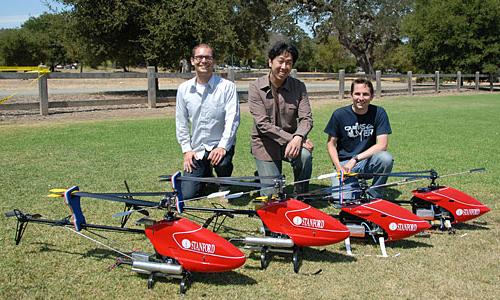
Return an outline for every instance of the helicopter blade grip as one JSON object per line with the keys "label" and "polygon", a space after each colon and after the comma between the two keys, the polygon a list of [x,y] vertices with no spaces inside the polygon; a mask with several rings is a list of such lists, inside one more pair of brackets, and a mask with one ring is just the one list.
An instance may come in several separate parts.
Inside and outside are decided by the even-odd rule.
{"label": "helicopter blade grip", "polygon": [[184,201],[181,186],[181,182],[179,179],[181,176],[181,172],[179,171],[170,177],[171,184],[173,189],[176,194],[175,200],[175,204],[177,212],[180,214],[184,211]]}
{"label": "helicopter blade grip", "polygon": [[82,224],[85,224],[86,222],[85,218],[81,209],[80,200],[80,196],[72,193],[80,191],[78,186],[73,186],[64,192],[64,196],[65,202],[69,207],[72,214],[72,220],[76,231],[81,231],[82,227]]}

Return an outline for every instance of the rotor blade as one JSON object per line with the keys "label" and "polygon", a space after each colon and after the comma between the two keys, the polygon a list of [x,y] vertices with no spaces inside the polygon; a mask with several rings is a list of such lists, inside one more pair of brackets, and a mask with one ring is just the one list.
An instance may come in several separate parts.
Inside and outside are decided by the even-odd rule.
{"label": "rotor blade", "polygon": [[221,197],[223,197],[230,193],[230,191],[228,190],[226,191],[216,192],[208,195],[206,198],[209,199]]}
{"label": "rotor blade", "polygon": [[481,173],[486,171],[486,170],[483,166],[482,168],[478,168],[472,169],[465,171],[455,173],[447,174],[438,177],[443,178],[453,176],[461,175],[471,173],[471,174],[476,173]]}
{"label": "rotor blade", "polygon": [[318,176],[318,177],[315,178],[319,180],[323,179],[326,179],[334,177],[338,176],[337,175],[337,173],[335,172],[333,173],[323,174]]}
{"label": "rotor blade", "polygon": [[[112,217],[115,218],[119,218],[130,215],[131,214],[135,212],[145,211],[148,208],[141,208],[143,209],[131,210],[125,211],[113,214]],[[147,207],[150,208],[155,208],[153,207]]]}
{"label": "rotor blade", "polygon": [[178,180],[185,181],[191,181],[200,182],[211,183],[229,185],[244,186],[261,188],[259,187],[271,187],[275,185],[271,184],[266,184],[251,182],[238,181],[234,180],[224,179],[213,178],[199,177],[179,177]]}
{"label": "rotor blade", "polygon": [[[362,172],[355,173],[357,172],[344,173],[345,178],[346,177],[350,177],[371,176],[378,176],[399,177],[416,177],[427,178],[430,176],[428,175],[417,175],[419,174],[423,174],[432,172],[429,170],[425,170],[427,171],[419,171],[405,172],[383,173],[360,173]],[[339,173],[335,172],[332,173],[324,174],[322,174],[315,178],[319,180],[330,178],[339,176]]]}
{"label": "rotor blade", "polygon": [[[215,177],[218,179],[223,179],[240,181],[247,180],[251,181],[251,180],[270,179],[277,179],[282,176],[280,175],[278,176],[249,176],[229,177]],[[170,179],[172,175],[160,175],[159,178],[163,179],[170,180]],[[179,179],[182,180],[182,178],[186,178],[186,176],[182,177]]]}
{"label": "rotor blade", "polygon": [[52,193],[63,193],[67,191],[67,189],[61,188],[53,188],[55,189],[50,189],[49,192]]}
{"label": "rotor blade", "polygon": [[225,195],[225,199],[235,199],[240,197],[244,195],[244,193],[242,192],[237,192],[239,193],[229,194]]}
{"label": "rotor blade", "polygon": [[131,204],[136,206],[140,206],[151,207],[158,206],[158,202],[148,201],[132,198],[123,198],[116,196],[96,193],[80,192],[75,192],[77,193],[72,193],[72,195],[83,197],[85,197],[105,200],[124,203]]}
{"label": "rotor blade", "polygon": [[383,187],[389,187],[402,185],[411,183],[428,179],[428,177],[423,178],[421,177],[408,177],[410,178],[406,178],[400,181],[382,184],[378,185],[371,186],[366,190],[368,191],[372,189]]}
{"label": "rotor blade", "polygon": [[125,196],[129,196],[127,197],[134,196],[145,196],[143,197],[152,196],[167,196],[173,193],[169,192],[165,192],[167,191],[163,192],[135,192],[127,193],[129,192],[123,193],[117,193],[113,192],[107,193],[93,193],[96,194],[106,195],[113,196],[119,196],[117,197]]}
{"label": "rotor blade", "polygon": [[63,194],[48,194],[47,197],[54,198],[58,198],[63,197]]}
{"label": "rotor blade", "polygon": [[216,177],[221,179],[240,180],[251,180],[270,179],[278,179],[282,176],[280,175],[276,176],[249,176],[231,177]]}

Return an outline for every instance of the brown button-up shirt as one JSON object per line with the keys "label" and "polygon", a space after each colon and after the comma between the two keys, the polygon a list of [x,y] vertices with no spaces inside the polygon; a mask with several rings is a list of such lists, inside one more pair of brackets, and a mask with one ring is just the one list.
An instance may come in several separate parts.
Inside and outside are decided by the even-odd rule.
{"label": "brown button-up shirt", "polygon": [[256,159],[268,161],[275,161],[282,160],[283,148],[295,135],[299,135],[305,139],[313,126],[311,109],[305,85],[303,82],[292,77],[288,77],[282,86],[277,89],[275,95],[278,99],[279,108],[277,112],[276,104],[268,75],[265,75],[250,84],[248,97],[249,101],[249,108],[254,120],[251,139],[251,151]]}

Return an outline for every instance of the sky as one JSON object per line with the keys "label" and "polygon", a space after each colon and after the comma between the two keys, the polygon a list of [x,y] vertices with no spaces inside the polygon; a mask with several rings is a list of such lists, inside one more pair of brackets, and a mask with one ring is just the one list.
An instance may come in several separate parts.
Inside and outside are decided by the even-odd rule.
{"label": "sky", "polygon": [[40,0],[0,0],[0,28],[19,28],[21,25],[23,23],[31,17],[36,17],[40,15],[44,12],[51,12],[45,3],[48,2],[56,8],[60,10],[63,6],[59,4],[55,4],[54,1]]}

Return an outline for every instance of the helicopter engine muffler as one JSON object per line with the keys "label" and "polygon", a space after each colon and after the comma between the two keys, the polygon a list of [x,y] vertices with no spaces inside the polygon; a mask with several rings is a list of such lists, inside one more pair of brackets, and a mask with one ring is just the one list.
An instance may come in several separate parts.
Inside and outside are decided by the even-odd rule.
{"label": "helicopter engine muffler", "polygon": [[182,275],[183,269],[181,265],[174,264],[168,263],[153,262],[147,261],[132,261],[132,270],[138,273],[146,274],[157,273],[161,273],[171,275]]}
{"label": "helicopter engine muffler", "polygon": [[293,240],[286,238],[261,237],[245,237],[242,242],[246,244],[246,245],[257,246],[265,246],[281,248],[291,248],[295,245],[294,244]]}

